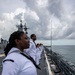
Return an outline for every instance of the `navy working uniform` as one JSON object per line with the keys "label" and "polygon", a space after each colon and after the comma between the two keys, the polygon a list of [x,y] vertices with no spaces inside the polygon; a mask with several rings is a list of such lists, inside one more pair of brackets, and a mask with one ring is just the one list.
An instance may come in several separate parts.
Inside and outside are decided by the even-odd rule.
{"label": "navy working uniform", "polygon": [[35,65],[28,59],[21,54],[20,53],[21,51],[17,48],[13,47],[9,52],[7,56],[3,61],[3,68],[2,75],[37,75],[37,73]]}

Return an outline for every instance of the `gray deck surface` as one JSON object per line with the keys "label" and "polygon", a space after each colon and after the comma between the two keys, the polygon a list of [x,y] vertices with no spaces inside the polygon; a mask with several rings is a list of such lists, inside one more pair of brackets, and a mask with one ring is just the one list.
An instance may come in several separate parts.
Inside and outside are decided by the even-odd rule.
{"label": "gray deck surface", "polygon": [[37,74],[40,75],[48,75],[47,69],[47,65],[45,61],[44,54],[45,53],[42,53],[42,57],[40,61],[40,66],[41,70],[37,70]]}

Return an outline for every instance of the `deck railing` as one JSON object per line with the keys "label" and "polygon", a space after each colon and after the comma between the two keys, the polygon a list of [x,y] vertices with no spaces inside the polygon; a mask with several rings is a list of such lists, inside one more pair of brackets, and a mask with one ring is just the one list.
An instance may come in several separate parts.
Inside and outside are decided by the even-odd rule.
{"label": "deck railing", "polygon": [[62,56],[60,54],[56,53],[51,50],[50,50],[45,47],[45,50],[47,55],[51,60],[57,67],[58,70],[59,68],[58,72],[55,73],[57,73],[61,72],[61,75],[75,75],[75,64],[72,63],[68,61]]}

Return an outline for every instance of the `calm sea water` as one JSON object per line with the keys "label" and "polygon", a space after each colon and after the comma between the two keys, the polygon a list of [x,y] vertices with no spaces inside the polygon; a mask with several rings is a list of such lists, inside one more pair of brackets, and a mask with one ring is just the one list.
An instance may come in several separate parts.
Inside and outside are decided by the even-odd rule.
{"label": "calm sea water", "polygon": [[[57,46],[52,46],[52,51],[53,51],[60,54],[61,55],[69,61],[75,64],[75,45],[55,45]],[[47,48],[50,49],[50,47]]]}

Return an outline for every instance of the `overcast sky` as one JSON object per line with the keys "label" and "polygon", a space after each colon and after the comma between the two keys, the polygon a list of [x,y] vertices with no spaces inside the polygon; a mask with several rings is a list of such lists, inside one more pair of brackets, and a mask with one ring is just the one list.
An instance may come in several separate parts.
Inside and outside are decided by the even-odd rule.
{"label": "overcast sky", "polygon": [[23,25],[24,25],[26,21],[27,27],[29,27],[28,34],[29,32],[28,36],[29,35],[33,33],[35,33],[36,34],[38,39],[50,39],[51,35],[51,24],[52,26],[52,38],[55,39],[75,39],[75,0],[0,0],[0,38],[2,37],[4,39],[8,39],[11,33],[15,31],[16,30],[17,30],[16,24],[17,25],[18,25],[21,18],[23,21]]}

